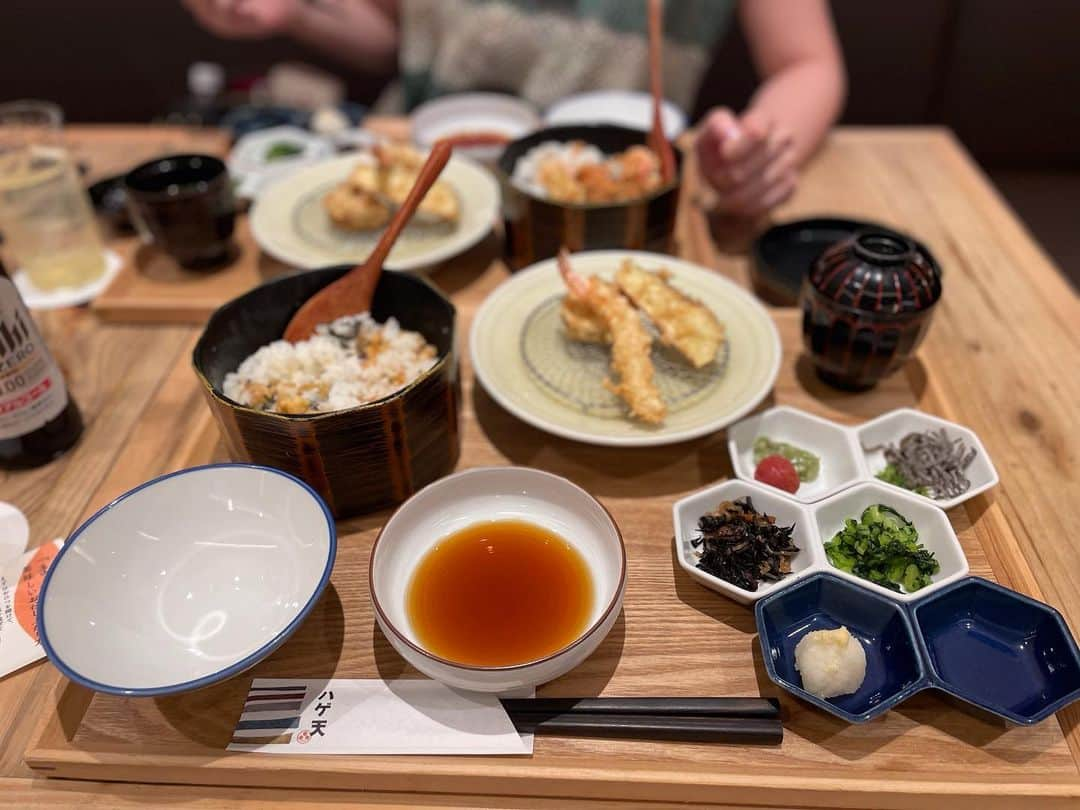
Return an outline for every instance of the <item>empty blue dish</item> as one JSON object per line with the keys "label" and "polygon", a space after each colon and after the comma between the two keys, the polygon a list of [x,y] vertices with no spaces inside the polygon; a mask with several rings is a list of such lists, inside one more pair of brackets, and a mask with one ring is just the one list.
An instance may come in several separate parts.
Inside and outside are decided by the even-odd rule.
{"label": "empty blue dish", "polygon": [[[879,716],[914,693],[928,686],[928,681],[910,620],[904,608],[896,602],[828,573],[819,573],[759,600],[755,607],[756,621],[767,673],[775,683],[807,701],[849,722],[860,723]],[[795,666],[795,647],[805,634],[815,630],[835,629],[844,625],[862,644],[866,652],[867,668],[864,682],[856,693],[825,700],[803,690],[801,677]]]}
{"label": "empty blue dish", "polygon": [[1049,606],[983,579],[968,577],[914,604],[914,618],[935,687],[1017,724],[1029,725],[1039,722],[1080,697],[1080,650],[1059,613]]}

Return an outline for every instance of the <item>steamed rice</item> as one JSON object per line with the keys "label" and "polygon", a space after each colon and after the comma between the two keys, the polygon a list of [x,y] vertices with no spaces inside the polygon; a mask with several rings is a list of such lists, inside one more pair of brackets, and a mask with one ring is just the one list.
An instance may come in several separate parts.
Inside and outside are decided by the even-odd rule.
{"label": "steamed rice", "polygon": [[242,362],[237,371],[226,375],[223,388],[225,395],[237,402],[260,410],[292,414],[327,412],[355,407],[393,394],[431,368],[437,360],[437,350],[417,332],[406,330],[392,317],[380,325],[367,312],[342,317],[329,324],[319,325],[313,338],[293,344],[281,339],[262,347]]}
{"label": "steamed rice", "polygon": [[555,159],[564,163],[571,174],[585,166],[602,164],[606,159],[605,153],[595,146],[579,141],[566,142],[552,141],[544,141],[529,150],[517,160],[514,166],[512,180],[521,188],[537,196],[546,197],[548,192],[539,179],[540,167],[548,160]]}

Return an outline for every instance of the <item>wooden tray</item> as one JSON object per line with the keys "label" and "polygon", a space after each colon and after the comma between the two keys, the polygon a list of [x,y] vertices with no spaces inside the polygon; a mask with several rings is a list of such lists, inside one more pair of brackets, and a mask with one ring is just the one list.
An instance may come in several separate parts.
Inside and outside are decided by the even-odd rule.
{"label": "wooden tray", "polygon": [[[48,670],[54,710],[44,713],[25,761],[41,775],[103,780],[308,788],[350,788],[403,793],[405,803],[419,802],[424,794],[481,794],[799,807],[930,807],[1011,808],[1038,798],[1048,806],[1076,806],[1080,793],[1073,715],[1063,714],[1032,728],[1008,728],[977,717],[931,692],[918,695],[876,722],[852,727],[782,693],[766,678],[750,611],[696,584],[673,561],[670,505],[679,496],[732,474],[722,434],[672,447],[629,450],[590,447],[549,437],[513,419],[473,385],[465,356],[462,467],[496,464],[527,464],[568,476],[602,498],[627,537],[630,572],[623,614],[599,650],[574,672],[540,689],[541,695],[776,695],[784,704],[786,736],[778,749],[540,737],[530,758],[286,756],[225,752],[251,677],[394,677],[414,675],[374,626],[365,578],[371,542],[386,514],[344,522],[332,584],[302,628],[275,654],[244,676],[194,693],[163,699],[125,699],[93,693]],[[184,354],[167,379],[91,507],[155,474],[221,457],[216,433]],[[916,362],[868,394],[843,395],[820,386],[799,355],[798,313],[778,310],[776,317],[786,351],[772,402],[791,404],[852,423],[891,408],[914,404],[950,416]],[[989,576],[1038,597],[1038,588],[991,493],[950,513],[975,575]],[[465,335],[476,304],[506,273],[495,264],[477,276],[453,280]]]}
{"label": "wooden tray", "polygon": [[193,271],[182,268],[170,257],[152,246],[145,246],[135,236],[113,240],[109,245],[123,258],[123,267],[108,288],[91,303],[91,309],[103,320],[111,322],[129,322],[203,324],[215,309],[235,297],[268,280],[291,270],[289,266],[263,254],[251,235],[248,216],[242,215],[237,218],[234,240],[237,248],[233,259],[222,268],[206,271]]}

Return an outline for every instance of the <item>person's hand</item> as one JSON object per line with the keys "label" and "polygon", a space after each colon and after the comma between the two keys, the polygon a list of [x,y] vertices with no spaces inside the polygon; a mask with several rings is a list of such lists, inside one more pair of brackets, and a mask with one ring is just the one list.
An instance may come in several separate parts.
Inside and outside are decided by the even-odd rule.
{"label": "person's hand", "polygon": [[714,191],[718,211],[740,217],[757,217],[786,200],[794,191],[797,180],[792,138],[752,110],[737,118],[727,108],[718,108],[708,115],[696,143],[698,162],[701,173]]}
{"label": "person's hand", "polygon": [[286,32],[301,9],[304,0],[181,0],[201,25],[217,36],[233,39],[254,39],[265,38]]}

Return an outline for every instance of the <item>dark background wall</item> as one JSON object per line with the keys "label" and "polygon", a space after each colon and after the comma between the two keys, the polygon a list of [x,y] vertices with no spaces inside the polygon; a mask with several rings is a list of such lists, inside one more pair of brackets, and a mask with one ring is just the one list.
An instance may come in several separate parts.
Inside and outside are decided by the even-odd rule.
{"label": "dark background wall", "polygon": [[[1080,0],[831,0],[848,67],[851,87],[843,122],[863,124],[945,124],[954,129],[1063,267],[1080,279],[1080,230],[1075,227],[1080,208]],[[276,61],[302,60],[338,73],[340,69],[314,51],[285,39],[257,42],[219,40],[198,27],[177,0],[0,0],[0,100],[35,96],[59,101],[71,121],[147,121],[164,113],[185,91],[187,65],[202,59],[224,63],[231,79],[262,74]],[[737,25],[718,47],[694,114],[716,104],[741,107],[754,87],[754,75]],[[346,74],[350,99],[362,102],[373,100],[383,83],[382,79]]]}
{"label": "dark background wall", "polygon": [[[952,127],[980,160],[991,167],[1080,167],[1080,1],[1068,0],[833,0],[832,6],[852,79],[845,122],[866,124],[943,123]],[[72,121],[145,121],[162,113],[184,93],[187,64],[200,58],[224,63],[232,78],[259,74],[276,61],[303,60],[335,71],[335,65],[311,50],[284,38],[260,42],[219,40],[198,27],[177,0],[2,0],[0,14],[4,45],[0,50],[0,98],[43,97],[59,101]],[[747,98],[755,80],[737,25],[718,49],[695,113],[720,102],[737,107]],[[382,85],[381,79],[347,75],[351,99],[371,101]]]}

